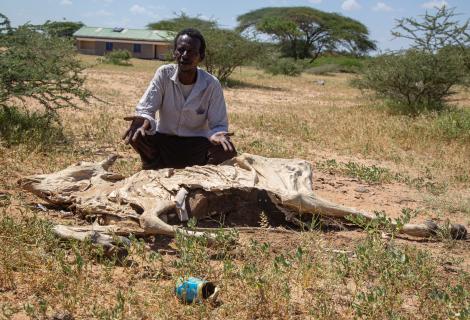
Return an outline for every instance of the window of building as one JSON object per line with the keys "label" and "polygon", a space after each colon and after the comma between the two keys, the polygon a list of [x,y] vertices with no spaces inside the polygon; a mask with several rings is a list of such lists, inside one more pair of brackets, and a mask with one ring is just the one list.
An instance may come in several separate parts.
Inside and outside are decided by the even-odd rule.
{"label": "window of building", "polygon": [[106,51],[112,51],[113,49],[113,43],[111,42],[106,42]]}
{"label": "window of building", "polygon": [[133,47],[133,52],[136,53],[140,53],[141,51],[141,44],[134,44]]}

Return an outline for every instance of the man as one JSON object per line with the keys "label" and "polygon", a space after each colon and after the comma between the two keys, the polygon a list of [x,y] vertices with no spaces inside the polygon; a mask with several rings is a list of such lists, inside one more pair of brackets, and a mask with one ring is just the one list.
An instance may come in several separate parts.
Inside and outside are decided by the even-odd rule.
{"label": "man", "polygon": [[[124,133],[125,144],[129,143],[140,154],[143,169],[180,168],[195,165],[218,164],[235,156],[236,152],[234,147],[229,138],[226,108],[222,88],[217,78],[199,68],[198,64],[204,59],[206,46],[204,38],[198,30],[192,29],[185,29],[177,34],[174,41],[174,57],[176,64],[165,65],[158,68],[149,86],[136,107],[136,116],[124,118],[132,121],[130,128]],[[155,120],[155,114],[158,110],[159,120]]]}

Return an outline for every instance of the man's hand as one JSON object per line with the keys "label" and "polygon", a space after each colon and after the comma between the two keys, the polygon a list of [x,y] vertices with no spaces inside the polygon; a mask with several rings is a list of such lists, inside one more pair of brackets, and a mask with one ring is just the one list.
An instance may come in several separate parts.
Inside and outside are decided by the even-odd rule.
{"label": "man's hand", "polygon": [[149,129],[150,129],[150,121],[147,119],[143,117],[139,116],[131,116],[129,117],[124,117],[124,120],[128,121],[132,121],[130,125],[129,130],[128,128],[122,137],[123,141],[124,139],[125,144],[129,144],[131,138],[134,143],[139,137],[140,136],[144,137],[146,135],[145,131]]}
{"label": "man's hand", "polygon": [[209,139],[210,142],[216,145],[222,145],[224,151],[233,151],[233,149],[229,136],[234,134],[223,131],[222,132],[218,132],[212,135]]}

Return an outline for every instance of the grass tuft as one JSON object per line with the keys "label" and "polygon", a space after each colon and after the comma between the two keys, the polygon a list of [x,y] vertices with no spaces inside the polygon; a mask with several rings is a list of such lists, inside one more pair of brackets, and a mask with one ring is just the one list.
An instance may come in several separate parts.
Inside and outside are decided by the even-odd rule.
{"label": "grass tuft", "polygon": [[8,146],[23,144],[33,147],[46,147],[57,144],[63,144],[66,140],[62,128],[54,120],[51,115],[25,111],[15,107],[5,107],[0,109],[0,137],[2,142]]}

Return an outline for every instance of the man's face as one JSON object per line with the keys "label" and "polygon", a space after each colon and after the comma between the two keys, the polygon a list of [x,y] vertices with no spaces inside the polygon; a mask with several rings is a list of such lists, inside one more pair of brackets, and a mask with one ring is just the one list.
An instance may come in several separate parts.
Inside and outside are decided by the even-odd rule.
{"label": "man's face", "polygon": [[174,52],[174,57],[177,64],[178,64],[179,70],[184,72],[186,71],[195,70],[202,59],[200,52],[200,46],[201,44],[199,39],[191,37],[187,35],[182,35],[177,39],[176,48]]}

